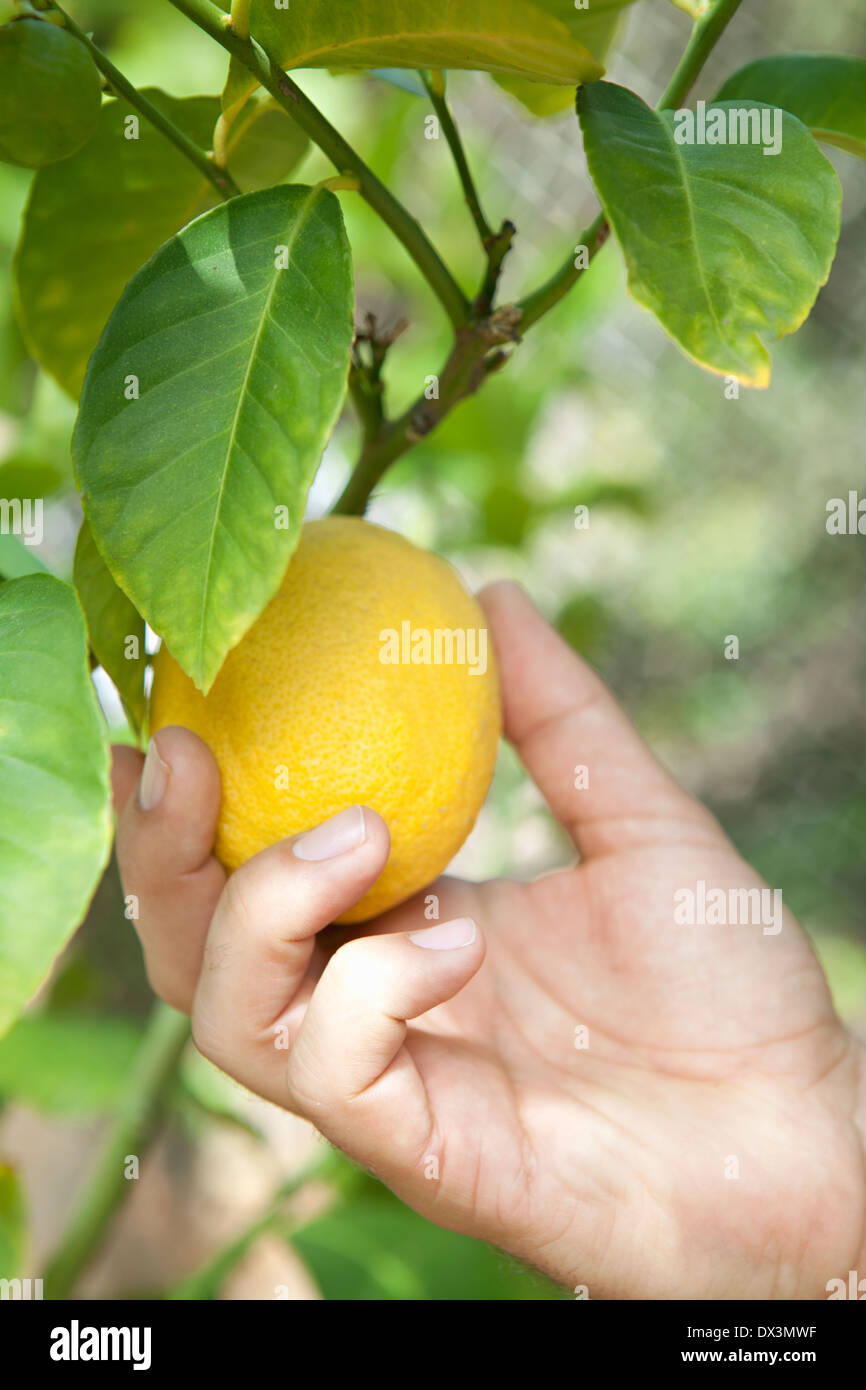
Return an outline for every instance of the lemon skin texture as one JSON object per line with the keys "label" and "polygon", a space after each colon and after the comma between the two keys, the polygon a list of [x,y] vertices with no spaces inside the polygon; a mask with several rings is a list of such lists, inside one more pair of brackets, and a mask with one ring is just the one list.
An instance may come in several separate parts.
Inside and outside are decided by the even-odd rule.
{"label": "lemon skin texture", "polygon": [[383,634],[439,630],[470,632],[487,637],[484,613],[447,562],[377,525],[356,518],[334,517],[307,523],[279,591],[225,662],[205,698],[162,646],[154,661],[150,732],[178,723],[196,732],[212,749],[222,776],[222,803],[214,852],[230,872],[271,843],[312,827],[354,803],[370,806],[384,818],[391,832],[391,853],[384,871],[362,900],[338,920],[349,923],[366,920],[409,898],[439,875],[465,840],[483,803],[493,772],[501,726],[499,687],[492,642],[486,642],[486,671],[471,675],[469,664],[382,663]]}

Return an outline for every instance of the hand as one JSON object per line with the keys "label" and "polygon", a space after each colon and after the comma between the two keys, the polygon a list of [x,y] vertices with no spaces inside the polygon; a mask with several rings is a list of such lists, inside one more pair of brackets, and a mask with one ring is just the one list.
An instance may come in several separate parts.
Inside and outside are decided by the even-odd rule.
{"label": "hand", "polygon": [[[141,754],[117,749],[118,854],[126,890],[140,898],[139,928],[153,988],[172,1005],[191,1012],[198,1049],[245,1086],[301,1115],[430,1220],[492,1242],[593,1298],[819,1298],[829,1279],[866,1271],[866,1070],[863,1047],[840,1025],[810,945],[789,913],[778,931],[757,925],[676,925],[675,894],[687,888],[761,889],[711,816],[656,763],[602,684],[543,621],[515,585],[494,585],[483,597],[502,674],[507,735],[581,853],[580,864],[532,883],[439,881],[440,923],[425,921],[423,894],[360,929],[327,926],[372,884],[388,857],[388,829],[374,811],[352,808],[321,829],[267,848],[228,879],[211,853],[220,795],[217,767],[205,746],[185,729],[162,729],[138,790]],[[574,768],[588,767],[589,787],[575,790]],[[291,1051],[274,1046],[283,1029]]]}

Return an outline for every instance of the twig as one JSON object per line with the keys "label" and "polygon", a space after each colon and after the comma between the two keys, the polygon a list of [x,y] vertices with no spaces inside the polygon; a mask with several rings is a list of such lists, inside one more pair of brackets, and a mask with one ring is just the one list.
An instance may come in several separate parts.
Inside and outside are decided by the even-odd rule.
{"label": "twig", "polygon": [[578,245],[586,248],[586,258],[573,254],[548,281],[520,302],[521,318],[521,327],[524,331],[555,306],[580,278],[586,268],[608,237],[610,228],[604,215],[601,211],[580,237]]}
{"label": "twig", "polygon": [[461,138],[446,101],[444,77],[441,72],[428,73],[420,70],[419,75],[429,95],[441,128],[452,155],[464,195],[483,247],[487,250],[495,235],[482,210],[479,197],[470,170]]}
{"label": "twig", "polygon": [[248,1252],[263,1235],[275,1230],[287,1239],[306,1222],[293,1220],[286,1214],[285,1207],[288,1200],[309,1183],[329,1180],[344,1161],[335,1151],[329,1150],[324,1157],[318,1157],[298,1174],[281,1185],[265,1208],[240,1235],[232,1239],[198,1269],[167,1294],[168,1300],[179,1301],[214,1299],[225,1281]]}
{"label": "twig", "polygon": [[124,1169],[128,1155],[142,1155],[157,1124],[179,1060],[190,1036],[189,1019],[158,1002],[152,1011],[146,1032],[125,1087],[123,1099],[104,1142],[85,1192],[75,1207],[71,1220],[45,1272],[44,1283],[46,1298],[65,1300],[97,1250],[112,1216],[128,1190]]}
{"label": "twig", "polygon": [[743,0],[716,0],[715,6],[695,21],[689,42],[656,108],[662,110],[679,107],[685,99],[719,39],[741,4]]}
{"label": "twig", "polygon": [[519,312],[515,306],[506,306],[481,321],[468,324],[458,332],[451,352],[436,380],[436,394],[429,397],[425,392],[397,419],[383,422],[375,436],[366,441],[357,464],[333,510],[335,514],[362,515],[371,493],[388,467],[420,440],[430,434],[458,402],[475,392],[487,377],[503,365],[509,358],[504,346],[519,341]]}
{"label": "twig", "polygon": [[241,193],[226,169],[219,166],[141,93],[135,88],[60,6],[52,3],[51,8],[63,17],[64,25],[89,51],[96,67],[101,71],[115,91],[120,94],[151,124],[185,155],[226,200]]}
{"label": "twig", "polygon": [[331,160],[340,174],[350,171],[357,176],[360,193],[401,242],[438,298],[455,328],[463,325],[469,318],[470,306],[467,298],[418,223],[381,182],[355,151],[294,82],[253,38],[241,39],[226,22],[226,15],[209,0],[169,0],[172,4],[238,59]]}

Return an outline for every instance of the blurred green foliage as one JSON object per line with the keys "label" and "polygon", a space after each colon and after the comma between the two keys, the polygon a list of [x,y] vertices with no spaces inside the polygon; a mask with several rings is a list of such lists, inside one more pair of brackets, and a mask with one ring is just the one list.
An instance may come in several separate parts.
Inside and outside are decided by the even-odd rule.
{"label": "blurred green foliage", "polygon": [[367,1178],[362,1185],[320,1218],[301,1228],[292,1238],[292,1244],[314,1276],[323,1296],[333,1301],[391,1301],[546,1300],[567,1298],[571,1295],[483,1243],[430,1225],[378,1184]]}

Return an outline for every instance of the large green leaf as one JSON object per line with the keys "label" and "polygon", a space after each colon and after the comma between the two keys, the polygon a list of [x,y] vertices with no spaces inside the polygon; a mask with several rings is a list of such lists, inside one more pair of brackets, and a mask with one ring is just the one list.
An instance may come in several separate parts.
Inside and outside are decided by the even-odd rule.
{"label": "large green leaf", "polygon": [[[110,313],[131,275],[174,233],[199,212],[219,201],[217,192],[204,176],[159,132],[120,100],[104,103],[95,136],[73,157],[43,169],[34,178],[16,257],[18,316],[31,354],[74,398],[79,395],[86,365]],[[229,144],[229,168],[245,191],[281,180],[297,162],[308,143],[290,119],[267,104],[252,104],[242,112]],[[145,95],[197,144],[208,149],[220,109],[217,97],[198,97],[176,100],[154,89]],[[137,139],[126,139],[131,116],[138,121]]]}
{"label": "large green leaf", "polygon": [[146,662],[144,620],[116,583],[95,544],[88,523],[84,521],[79,532],[74,558],[73,577],[86,620],[91,647],[101,665],[114,682],[135,728],[140,731],[146,708],[144,685]]}
{"label": "large green leaf", "polygon": [[380,1187],[371,1195],[354,1198],[297,1231],[291,1242],[314,1276],[325,1299],[335,1301],[408,1301],[539,1300],[565,1298],[568,1294],[479,1241],[433,1226]]}
{"label": "large green leaf", "polygon": [[757,60],[743,67],[725,81],[715,101],[749,98],[785,109],[810,128],[817,139],[866,158],[866,60],[848,55],[813,53],[793,53],[787,55]]}
{"label": "large green leaf", "polygon": [[18,1275],[22,1268],[26,1244],[26,1225],[24,1199],[18,1177],[14,1169],[5,1164],[0,1164],[0,1278],[9,1279]]}
{"label": "large green leaf", "polygon": [[[704,367],[754,386],[768,385],[770,359],[764,340],[793,332],[803,322],[829,272],[839,231],[840,189],[835,173],[804,126],[789,113],[780,113],[782,144],[779,154],[768,156],[760,144],[678,144],[674,136],[675,112],[654,112],[633,92],[608,82],[580,88],[578,106],[590,173],[626,259],[631,294],[650,311],[685,352]],[[755,102],[740,103],[740,108],[763,110]],[[727,123],[729,102],[717,108]]]}
{"label": "large green leaf", "polygon": [[[539,7],[564,24],[574,38],[585,47],[600,66],[599,74],[615,37],[624,9],[632,4],[634,0],[594,0],[588,9],[576,9],[572,0],[535,0]],[[573,95],[570,89],[509,75],[493,74],[494,80],[513,96],[534,115],[543,117],[557,114],[572,106]]]}
{"label": "large green leaf", "polygon": [[99,1114],[114,1107],[122,1097],[132,1063],[141,1040],[141,1028],[123,1019],[78,1017],[74,1014],[41,1014],[23,1017],[0,1042],[0,1098],[20,1101],[40,1111],[78,1117]]}
{"label": "large green leaf", "polygon": [[[580,81],[594,81],[603,71],[585,47],[558,21],[531,0],[441,0],[433,5],[420,5],[417,0],[379,0],[375,3],[334,4],[332,0],[307,0],[288,9],[276,9],[272,0],[251,0],[250,32],[283,69],[319,67],[350,69],[392,68],[479,69],[573,87]],[[223,98],[224,109],[231,112],[255,85],[255,78],[233,57]]]}
{"label": "large green leaf", "polygon": [[[115,578],[182,665],[203,689],[208,688],[228,651],[239,641],[278,587],[300,533],[306,495],[344,396],[353,331],[350,255],[338,200],[324,188],[288,186],[236,198],[204,215],[166,244],[130,282],[90,362],[73,443],[76,474],[93,536]],[[124,382],[137,382],[140,399],[126,399]]]}
{"label": "large green leaf", "polygon": [[8,1028],[49,970],[53,960],[83,916],[108,856],[111,833],[107,741],[89,675],[84,619],[72,588],[47,575],[34,575],[0,584],[0,921],[0,1035]]}

